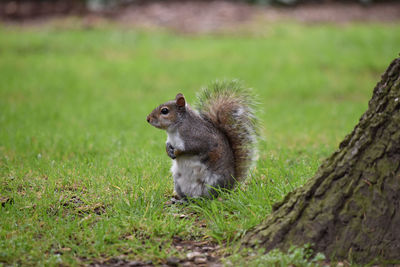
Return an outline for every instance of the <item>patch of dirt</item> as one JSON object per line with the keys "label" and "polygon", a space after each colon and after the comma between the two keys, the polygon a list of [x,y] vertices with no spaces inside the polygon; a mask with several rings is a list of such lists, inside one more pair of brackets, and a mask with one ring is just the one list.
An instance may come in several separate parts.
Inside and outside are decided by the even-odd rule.
{"label": "patch of dirt", "polygon": [[367,5],[338,3],[340,4],[312,4],[293,7],[272,7],[225,1],[200,2],[195,1],[181,2],[158,2],[146,4],[138,6],[131,6],[123,10],[113,18],[119,21],[131,25],[140,25],[150,27],[162,27],[172,29],[180,32],[197,33],[203,33],[219,31],[225,28],[233,28],[250,22],[256,19],[260,19],[266,22],[272,22],[282,20],[292,20],[301,22],[312,23],[330,22],[337,23],[346,23],[355,21],[366,22],[400,22],[400,2],[375,4]]}
{"label": "patch of dirt", "polygon": [[146,262],[131,260],[133,261],[123,259],[115,258],[104,261],[98,261],[93,263],[87,266],[94,267],[109,267],[128,266],[136,266],[145,267],[154,266],[154,265],[151,260]]}
{"label": "patch of dirt", "polygon": [[71,208],[80,215],[86,215],[84,214],[94,213],[98,215],[105,213],[105,208],[104,204],[100,203],[87,204],[77,196],[73,196],[69,197],[67,196],[61,203],[61,205],[67,208]]}
{"label": "patch of dirt", "polygon": [[201,241],[183,240],[176,236],[173,240],[172,245],[179,251],[186,255],[184,258],[171,257],[167,258],[164,262],[155,264],[151,261],[143,261],[129,260],[122,258],[115,258],[104,261],[98,261],[91,264],[88,266],[97,267],[106,267],[129,266],[138,266],[142,267],[153,266],[183,266],[203,266],[220,267],[223,265],[220,261],[221,256],[218,251],[221,247],[216,244],[209,241]]}
{"label": "patch of dirt", "polygon": [[[186,266],[190,266],[194,265],[201,266],[222,266],[219,260],[221,256],[218,252],[220,246],[216,244],[209,241],[199,241],[183,240],[178,237],[175,237],[172,244],[178,251],[182,251],[186,252],[186,258],[179,260],[179,265]],[[168,260],[171,262],[171,259]]]}
{"label": "patch of dirt", "polygon": [[121,8],[115,8],[101,12],[89,12],[84,6],[72,3],[82,3],[76,0],[70,1],[54,0],[56,1],[40,1],[35,6],[31,0],[26,2],[10,1],[0,4],[0,19],[9,23],[15,23],[27,25],[43,24],[55,18],[64,18],[71,15],[80,17],[84,27],[92,27],[107,21],[116,22],[126,26],[135,26],[153,28],[165,28],[184,33],[207,33],[220,32],[226,29],[233,29],[257,21],[264,24],[276,21],[293,21],[309,23],[325,23],[372,22],[400,22],[400,1],[374,3],[367,5],[339,2],[329,2],[311,4],[311,3],[288,7],[252,5],[243,2],[223,1],[150,1],[125,6]]}
{"label": "patch of dirt", "polygon": [[338,3],[315,5],[305,5],[298,8],[272,9],[263,13],[263,16],[270,20],[282,18],[289,19],[293,19],[297,21],[311,23],[330,22],[337,23],[360,22],[400,22],[400,2],[393,2],[391,3],[379,3],[367,5]]}
{"label": "patch of dirt", "polygon": [[125,24],[130,24],[148,27],[160,27],[172,29],[181,32],[195,33],[212,32],[228,27],[233,27],[244,23],[250,21],[257,12],[259,7],[250,5],[243,3],[236,3],[225,1],[199,2],[194,1],[190,1],[181,3],[175,2],[158,2],[146,4],[139,6],[130,6],[115,17],[116,20]]}

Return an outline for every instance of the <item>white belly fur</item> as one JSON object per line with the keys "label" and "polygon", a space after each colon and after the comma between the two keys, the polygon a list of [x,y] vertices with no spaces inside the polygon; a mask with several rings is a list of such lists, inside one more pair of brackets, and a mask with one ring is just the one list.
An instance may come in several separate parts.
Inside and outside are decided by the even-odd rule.
{"label": "white belly fur", "polygon": [[167,131],[168,136],[167,139],[167,144],[168,142],[175,148],[183,151],[185,147],[184,148],[184,143],[178,132],[176,131],[170,132],[172,131]]}
{"label": "white belly fur", "polygon": [[210,186],[214,186],[219,176],[207,169],[207,166],[200,161],[198,156],[182,156],[173,161],[171,171],[173,175],[176,190],[178,194],[182,192],[185,196],[194,197],[209,196]]}
{"label": "white belly fur", "polygon": [[[183,155],[174,160],[171,169],[173,176],[175,185],[176,193],[180,194],[182,193],[186,196],[192,197],[209,196],[210,186],[214,186],[219,179],[219,175],[213,173],[208,169],[206,165],[201,162],[198,156],[194,155],[187,156]],[[185,146],[183,141],[177,131],[167,131],[168,136],[167,140],[172,146],[180,150],[184,150]]]}

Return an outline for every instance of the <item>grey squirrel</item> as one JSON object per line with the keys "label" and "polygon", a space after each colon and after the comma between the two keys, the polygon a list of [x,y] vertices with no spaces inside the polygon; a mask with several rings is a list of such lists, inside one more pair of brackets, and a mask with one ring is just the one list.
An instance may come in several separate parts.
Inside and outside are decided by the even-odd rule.
{"label": "grey squirrel", "polygon": [[193,197],[211,197],[217,195],[215,188],[226,189],[232,189],[237,181],[244,179],[248,174],[249,169],[255,157],[255,147],[257,132],[257,122],[254,112],[255,103],[249,90],[242,87],[240,83],[236,81],[217,82],[212,83],[211,88],[205,88],[198,96],[197,108],[193,109],[188,105],[184,96],[180,93],[176,95],[175,99],[160,105],[147,116],[147,121],[153,126],[167,131],[166,152],[173,161],[171,170],[174,180],[175,192],[180,198]]}

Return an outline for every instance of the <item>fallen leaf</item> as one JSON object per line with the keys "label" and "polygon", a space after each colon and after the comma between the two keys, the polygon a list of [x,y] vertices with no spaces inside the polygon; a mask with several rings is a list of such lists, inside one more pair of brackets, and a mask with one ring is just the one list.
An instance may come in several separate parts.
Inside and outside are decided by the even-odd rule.
{"label": "fallen leaf", "polygon": [[4,207],[8,204],[10,205],[14,204],[14,199],[9,197],[4,197],[0,196],[0,202],[2,207]]}

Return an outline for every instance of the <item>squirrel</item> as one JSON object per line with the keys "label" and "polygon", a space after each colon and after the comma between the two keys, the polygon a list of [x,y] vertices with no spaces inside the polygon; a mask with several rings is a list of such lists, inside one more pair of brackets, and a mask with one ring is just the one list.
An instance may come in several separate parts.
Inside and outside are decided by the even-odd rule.
{"label": "squirrel", "polygon": [[254,161],[256,152],[255,147],[257,136],[257,121],[254,110],[255,102],[249,89],[245,88],[235,80],[233,81],[214,82],[210,88],[204,88],[201,93],[197,95],[198,99],[197,108],[193,109],[187,103],[183,93],[178,93],[174,99],[158,106],[147,117],[147,122],[157,128],[166,130],[167,134],[166,149],[167,154],[173,161],[171,170],[174,181],[175,192],[181,199],[203,197],[210,198],[218,195],[218,189],[232,189],[236,183],[247,176],[250,167]]}

